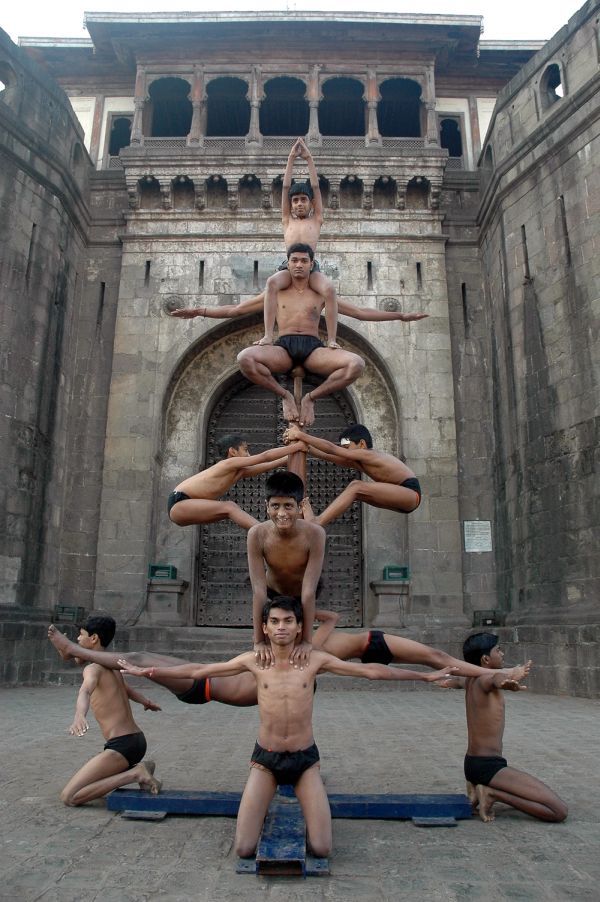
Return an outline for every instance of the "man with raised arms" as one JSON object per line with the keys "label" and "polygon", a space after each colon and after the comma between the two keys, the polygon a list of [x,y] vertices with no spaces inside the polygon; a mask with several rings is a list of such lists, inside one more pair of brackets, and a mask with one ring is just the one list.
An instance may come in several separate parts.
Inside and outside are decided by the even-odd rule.
{"label": "man with raised arms", "polygon": [[[257,661],[254,652],[247,652],[227,662],[207,665],[189,664],[170,669],[178,675],[195,680],[218,676],[222,677],[250,673],[256,682],[260,722],[258,737],[251,759],[249,776],[241,799],[237,822],[235,845],[238,856],[248,857],[254,854],[267,810],[278,785],[293,785],[306,821],[308,844],[312,854],[324,858],[331,850],[331,812],[319,768],[320,755],[313,737],[312,718],[315,675],[323,672],[371,679],[436,681],[449,678],[448,670],[426,673],[387,668],[381,665],[344,662],[322,651],[313,651],[305,669],[296,668],[291,661],[291,652],[302,631],[303,609],[295,598],[276,597],[265,604],[261,619],[263,633],[273,652],[271,666],[264,670]],[[163,668],[136,668],[122,658],[123,672],[152,679],[163,676]]]}

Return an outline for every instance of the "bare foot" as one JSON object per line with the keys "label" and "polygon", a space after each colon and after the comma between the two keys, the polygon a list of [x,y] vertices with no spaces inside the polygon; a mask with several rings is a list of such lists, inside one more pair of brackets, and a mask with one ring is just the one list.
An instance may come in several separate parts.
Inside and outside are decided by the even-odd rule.
{"label": "bare foot", "polygon": [[70,640],[52,624],[48,627],[48,639],[54,646],[60,656],[64,660],[73,660],[74,656],[68,649],[71,644]]}
{"label": "bare foot", "polygon": [[287,422],[298,421],[300,415],[293,396],[289,391],[282,397],[283,417]]}
{"label": "bare foot", "polygon": [[300,506],[302,515],[305,521],[310,522],[316,521],[316,516],[313,510],[308,497],[304,497],[302,501]]}
{"label": "bare foot", "polygon": [[479,802],[477,794],[477,786],[468,781],[467,780],[466,785],[466,793],[474,813],[476,811],[479,805]]}
{"label": "bare foot", "polygon": [[145,764],[139,764],[137,767],[137,772],[136,779],[141,789],[149,792],[154,795],[158,794],[162,786],[162,783],[154,777]]}
{"label": "bare foot", "polygon": [[307,394],[303,396],[300,409],[300,421],[303,426],[309,426],[313,424],[315,419],[314,408],[314,403],[310,395],[310,391]]}
{"label": "bare foot", "polygon": [[156,767],[156,763],[152,759],[148,759],[143,761],[143,764],[148,772],[152,775],[154,774]]}
{"label": "bare foot", "polygon": [[476,791],[479,804],[479,814],[482,821],[487,823],[492,822],[495,818],[492,808],[494,801],[492,794],[488,787],[478,784],[476,787]]}

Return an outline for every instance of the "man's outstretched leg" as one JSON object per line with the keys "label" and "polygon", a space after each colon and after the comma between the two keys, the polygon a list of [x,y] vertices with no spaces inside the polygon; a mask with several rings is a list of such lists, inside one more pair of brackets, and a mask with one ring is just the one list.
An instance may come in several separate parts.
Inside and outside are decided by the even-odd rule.
{"label": "man's outstretched leg", "polygon": [[495,819],[492,810],[493,805],[497,800],[537,818],[549,822],[561,822],[566,819],[568,812],[567,806],[546,784],[529,774],[510,767],[505,767],[496,773],[487,786],[480,784],[476,787],[481,819],[486,823]]}

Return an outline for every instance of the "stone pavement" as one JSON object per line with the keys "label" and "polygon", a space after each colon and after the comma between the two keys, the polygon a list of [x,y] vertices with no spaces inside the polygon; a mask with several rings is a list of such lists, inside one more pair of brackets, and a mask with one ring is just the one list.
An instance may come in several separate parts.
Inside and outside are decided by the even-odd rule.
{"label": "stone pavement", "polygon": [[[81,809],[67,809],[57,800],[60,789],[74,770],[101,748],[101,737],[92,716],[90,733],[80,739],[66,735],[74,707],[76,688],[59,686],[0,690],[1,812],[0,899],[15,902],[189,902],[329,900],[371,902],[394,900],[478,900],[597,901],[600,897],[598,750],[600,746],[600,704],[594,700],[522,694],[507,696],[506,751],[509,762],[546,780],[571,807],[565,824],[544,824],[499,805],[496,823],[485,825],[475,818],[450,829],[418,829],[408,822],[335,820],[330,878],[260,878],[235,875],[233,819],[172,817],[158,823],[125,821],[98,802]],[[462,692],[427,688],[422,691],[317,692],[314,731],[321,751],[326,786],[333,792],[461,792],[465,731]],[[257,711],[210,704],[200,707],[184,706],[158,686],[152,695],[163,707],[163,713],[144,712],[136,705],[136,718],[148,736],[149,754],[158,761],[157,773],[168,788],[241,790],[256,733]]]}

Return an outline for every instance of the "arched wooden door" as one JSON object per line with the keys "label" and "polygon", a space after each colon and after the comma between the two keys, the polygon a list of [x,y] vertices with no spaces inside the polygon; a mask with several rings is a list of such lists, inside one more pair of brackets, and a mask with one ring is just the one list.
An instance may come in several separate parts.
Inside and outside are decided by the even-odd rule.
{"label": "arched wooden door", "polygon": [[[246,533],[228,521],[200,526],[196,589],[198,625],[251,627],[251,592],[246,553]],[[226,391],[213,410],[208,425],[206,461],[209,465],[217,459],[216,442],[228,433],[240,433],[247,438],[252,454],[281,445],[285,423],[281,415],[281,403],[275,396],[241,378]],[[329,525],[323,578],[324,586],[317,605],[340,612],[340,625],[361,627],[363,620],[362,589],[362,539],[360,505],[354,505],[342,518]],[[357,473],[309,456],[307,471],[308,493],[315,513],[321,512]],[[319,400],[316,406],[316,421],[311,430],[313,434],[335,441],[342,430],[356,420],[347,398],[341,393]],[[241,481],[226,495],[259,520],[265,520],[264,475]]]}

